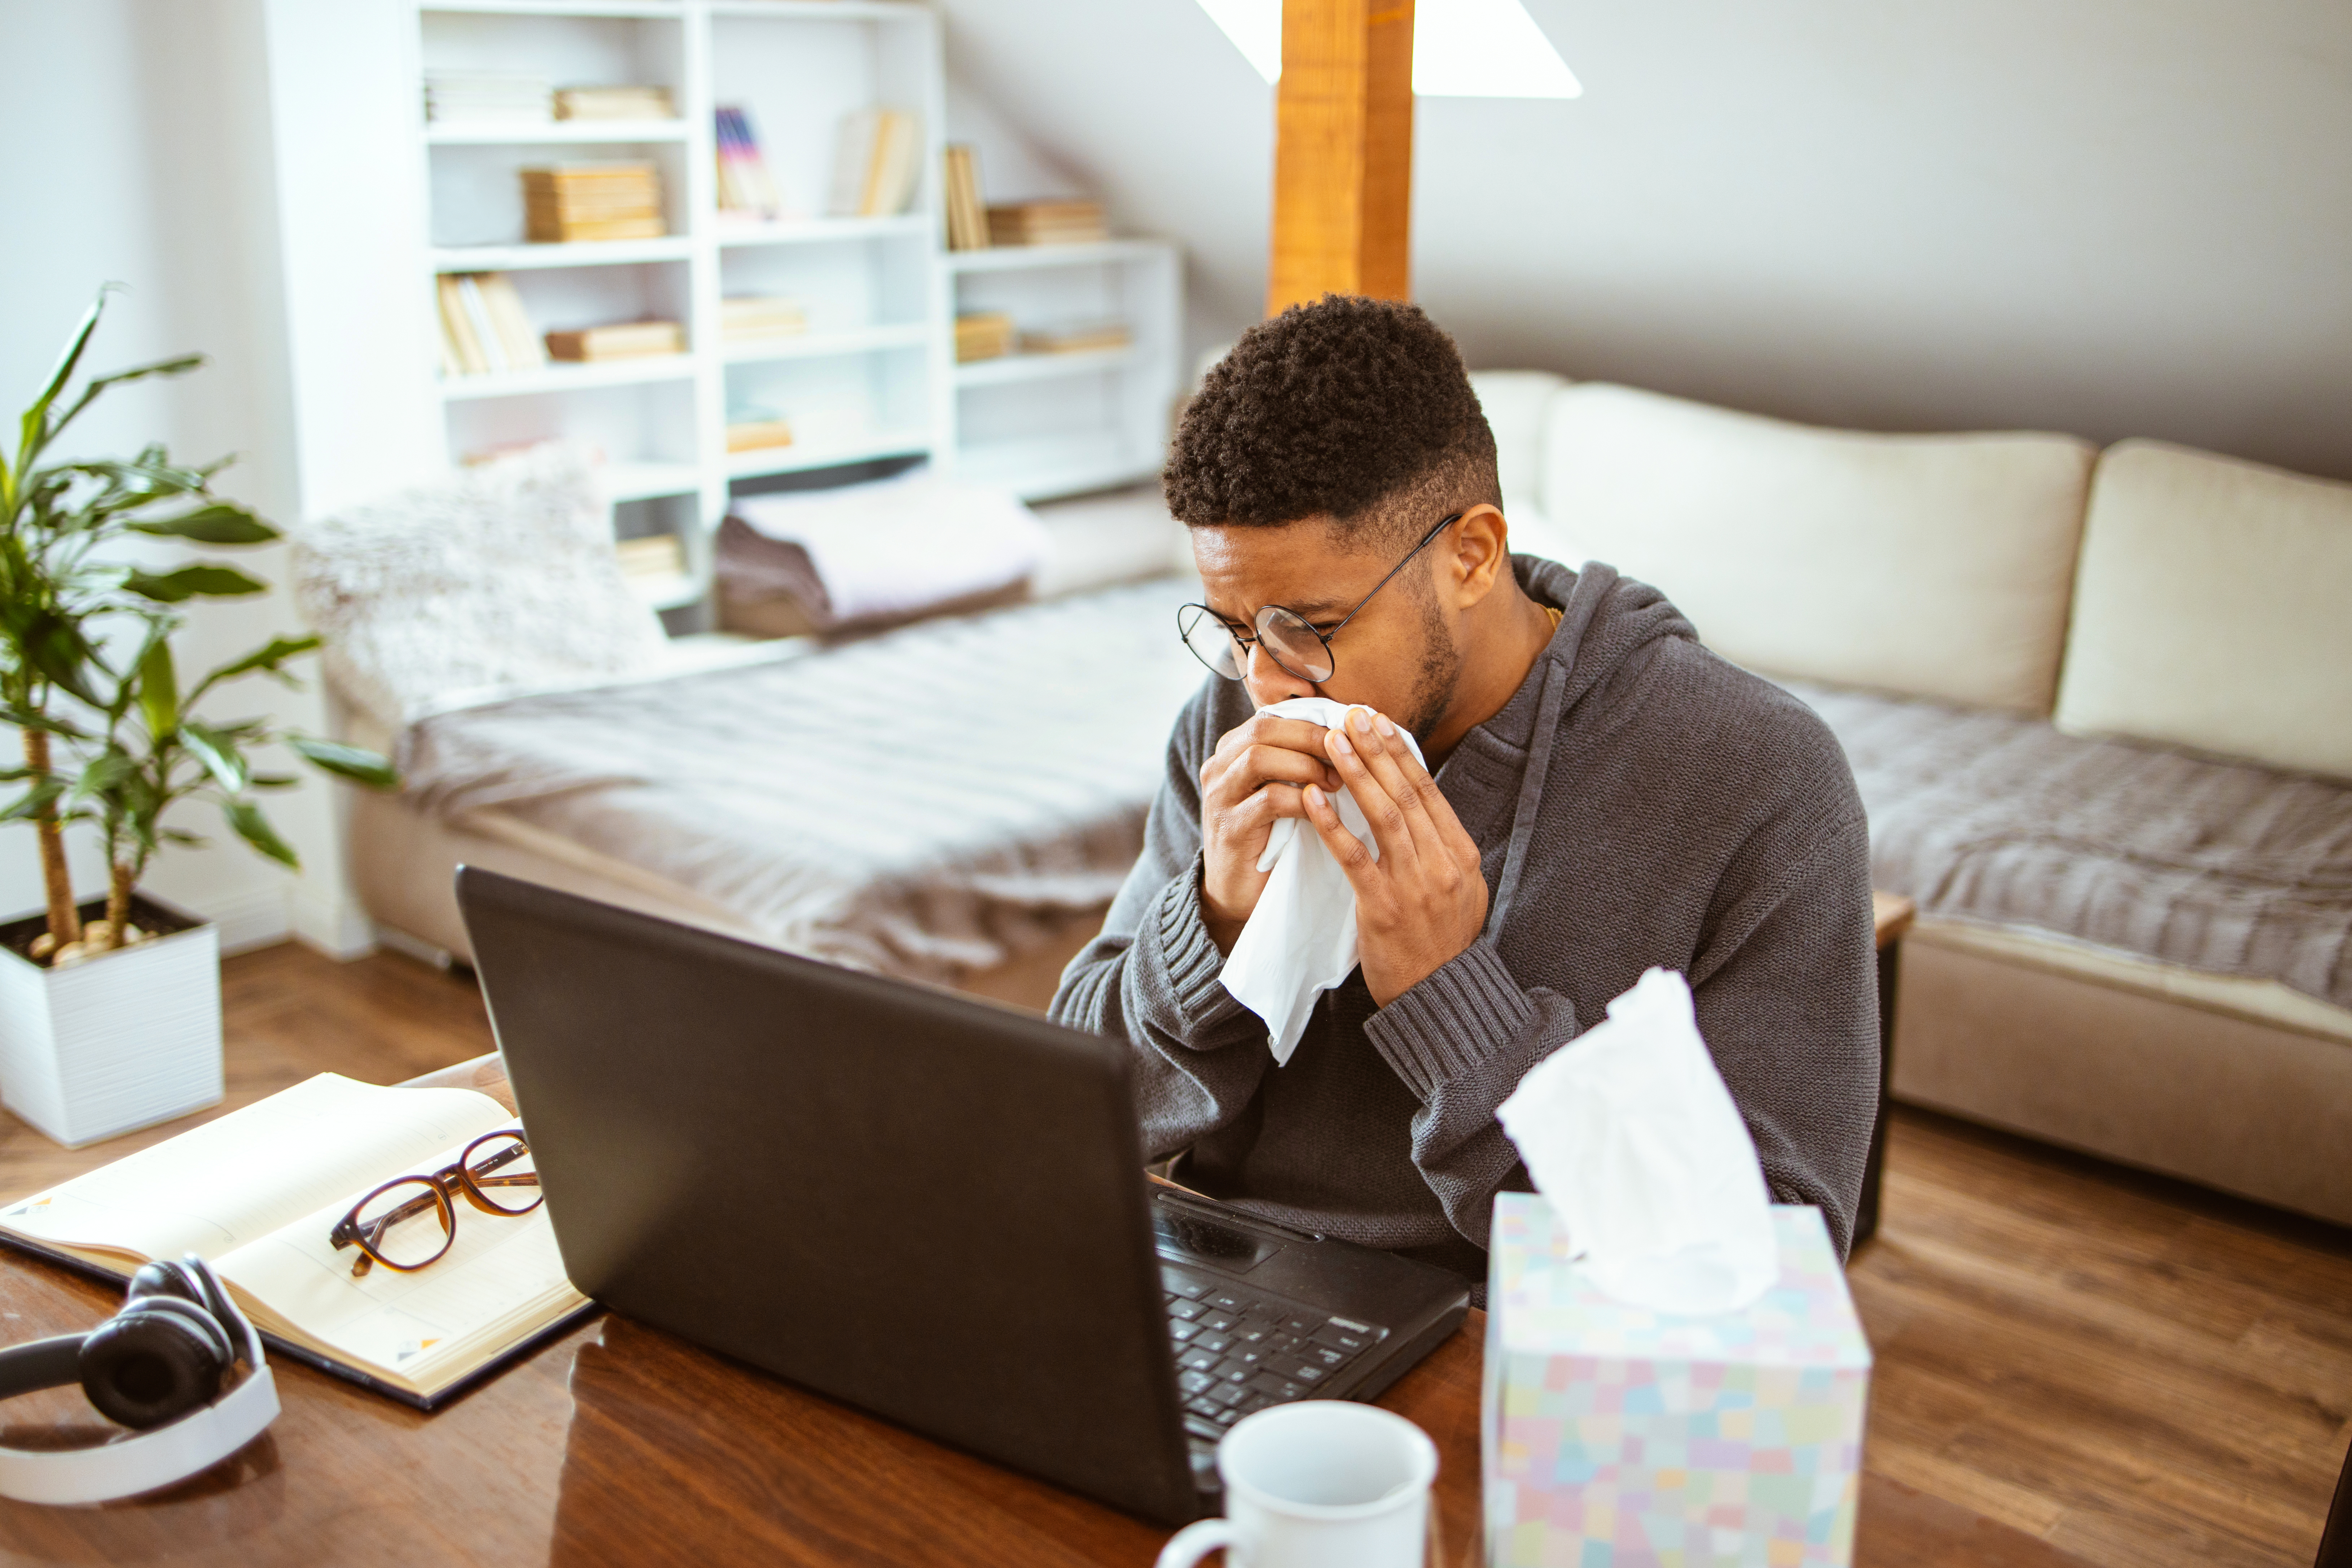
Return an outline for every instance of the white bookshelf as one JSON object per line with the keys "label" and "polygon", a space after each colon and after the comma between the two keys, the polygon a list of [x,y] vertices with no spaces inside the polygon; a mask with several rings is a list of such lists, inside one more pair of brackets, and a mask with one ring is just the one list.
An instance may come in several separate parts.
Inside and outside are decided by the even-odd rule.
{"label": "white bookshelf", "polygon": [[[538,331],[654,317],[683,322],[688,349],[678,355],[436,378],[447,458],[560,436],[589,441],[604,452],[618,536],[675,533],[689,565],[681,577],[636,584],[656,608],[685,609],[707,595],[710,536],[738,485],[882,459],[938,458],[947,445],[934,381],[949,329],[933,280],[940,248],[938,174],[944,114],[939,18],[927,5],[887,0],[414,0],[418,79],[414,132],[424,165],[428,232],[420,237],[427,348],[438,363],[439,328],[429,281],[439,273],[509,273]],[[660,172],[668,235],[657,238],[555,245],[525,241],[520,170],[534,163],[626,158],[651,161]],[[425,120],[420,76],[439,68],[527,71],[558,86],[651,84],[668,88],[676,120],[501,124]],[[915,114],[922,137],[917,186],[905,213],[861,219],[824,216],[842,119],[869,106]],[[714,110],[723,104],[745,109],[788,210],[777,222],[749,221],[717,210]],[[751,292],[792,295],[808,313],[807,334],[753,342],[720,340],[721,298]],[[730,455],[725,444],[729,411],[757,408],[792,421],[793,446]]]}
{"label": "white bookshelf", "polygon": [[963,364],[952,363],[952,341],[941,363],[940,418],[948,434],[948,465],[960,476],[1009,486],[1029,500],[1049,499],[1145,479],[1160,471],[1179,386],[1181,330],[1180,263],[1174,245],[1152,239],[1119,239],[1089,244],[1011,247],[948,253],[941,258],[939,284],[944,318],[972,310],[1005,310],[1019,329],[1044,330],[1093,321],[1123,321],[1131,339],[1122,347],[1057,353],[1020,353]]}
{"label": "white bookshelf", "polygon": [[[940,175],[945,110],[939,15],[916,0],[413,0],[412,133],[423,174],[424,232],[416,237],[421,333],[439,433],[448,460],[560,436],[589,442],[605,453],[617,536],[675,533],[689,568],[677,579],[638,585],[657,608],[684,611],[707,596],[712,534],[732,495],[750,489],[866,477],[876,463],[922,461],[1041,499],[1129,482],[1158,471],[1180,374],[1181,285],[1175,247],[1150,239],[950,253],[942,250]],[[685,323],[688,348],[677,355],[473,375],[441,374],[435,276],[475,272],[508,273],[539,331],[657,317]],[[648,160],[660,171],[668,234],[657,238],[555,244],[525,241],[520,169],[549,161]],[[668,88],[678,116],[671,121],[483,123],[425,120],[421,75],[442,68],[530,72],[557,86],[653,84]],[[897,215],[845,218],[825,214],[842,119],[870,106],[910,110],[920,124],[919,177],[907,210]],[[1022,327],[1118,318],[1133,338],[1118,349],[955,364],[951,320],[957,309],[1007,309]],[[718,211],[714,110],[743,107],[788,211],[772,222]],[[743,293],[791,295],[804,306],[805,334],[722,342],[720,300]],[[730,454],[725,436],[730,411],[778,414],[793,425],[793,446]]]}

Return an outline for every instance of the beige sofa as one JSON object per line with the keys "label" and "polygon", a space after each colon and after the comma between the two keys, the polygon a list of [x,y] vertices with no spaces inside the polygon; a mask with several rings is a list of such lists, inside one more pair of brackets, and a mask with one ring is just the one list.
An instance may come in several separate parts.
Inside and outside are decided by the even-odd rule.
{"label": "beige sofa", "polygon": [[1901,1099],[2343,1223],[2352,1217],[2352,488],[2154,442],[2131,440],[2103,451],[2071,437],[2037,434],[1892,436],[1813,429],[1619,387],[1510,371],[1475,377],[1500,444],[1507,509],[1519,546],[1571,562],[1601,559],[1667,592],[1713,647],[1813,700],[1845,742],[1873,816],[1874,878],[1923,907],[1905,950],[1893,1083]]}

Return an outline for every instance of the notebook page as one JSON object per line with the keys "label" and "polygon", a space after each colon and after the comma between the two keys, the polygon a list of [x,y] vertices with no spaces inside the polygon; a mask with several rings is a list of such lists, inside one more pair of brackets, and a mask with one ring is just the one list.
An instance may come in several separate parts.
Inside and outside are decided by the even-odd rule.
{"label": "notebook page", "polygon": [[[327,1237],[348,1206],[327,1205],[217,1260],[223,1279],[334,1353],[429,1384],[436,1362],[472,1350],[486,1331],[553,1296],[562,1302],[543,1321],[586,1300],[570,1287],[544,1205],[521,1217],[487,1215],[461,1199],[455,1201],[456,1226],[450,1251],[423,1269],[406,1272],[378,1267],[361,1279],[351,1273],[357,1248],[335,1249]],[[417,1173],[438,1170],[457,1158],[455,1145],[415,1164]]]}
{"label": "notebook page", "polygon": [[192,1250],[211,1261],[307,1214],[339,1202],[346,1208],[363,1192],[427,1157],[513,1119],[498,1102],[471,1089],[394,1089],[365,1085],[330,1072],[0,1210],[0,1224],[40,1241],[124,1249],[148,1258],[172,1258]]}

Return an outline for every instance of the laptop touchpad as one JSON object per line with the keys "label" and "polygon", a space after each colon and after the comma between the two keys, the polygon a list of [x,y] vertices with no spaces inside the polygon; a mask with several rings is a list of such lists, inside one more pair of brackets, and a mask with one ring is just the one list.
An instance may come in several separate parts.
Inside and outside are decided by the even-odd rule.
{"label": "laptop touchpad", "polygon": [[1244,1272],[1281,1249],[1279,1242],[1163,1203],[1151,1205],[1158,1247],[1160,1253],[1195,1259],[1232,1273]]}

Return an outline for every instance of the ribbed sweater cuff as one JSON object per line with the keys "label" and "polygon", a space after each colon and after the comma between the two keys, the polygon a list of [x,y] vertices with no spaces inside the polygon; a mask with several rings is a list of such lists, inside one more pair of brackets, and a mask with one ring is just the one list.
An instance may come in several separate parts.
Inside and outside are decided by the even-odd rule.
{"label": "ribbed sweater cuff", "polygon": [[1224,958],[1208,931],[1201,911],[1201,863],[1197,857],[1187,873],[1172,879],[1161,895],[1157,913],[1160,955],[1170,992],[1189,1037],[1241,1012],[1241,1005],[1221,984]]}
{"label": "ribbed sweater cuff", "polygon": [[1489,940],[1482,935],[1468,948],[1376,1013],[1365,1024],[1366,1032],[1400,1079],[1425,1103],[1442,1085],[1471,1075],[1507,1049],[1528,1026],[1538,1011],[1504,965]]}

